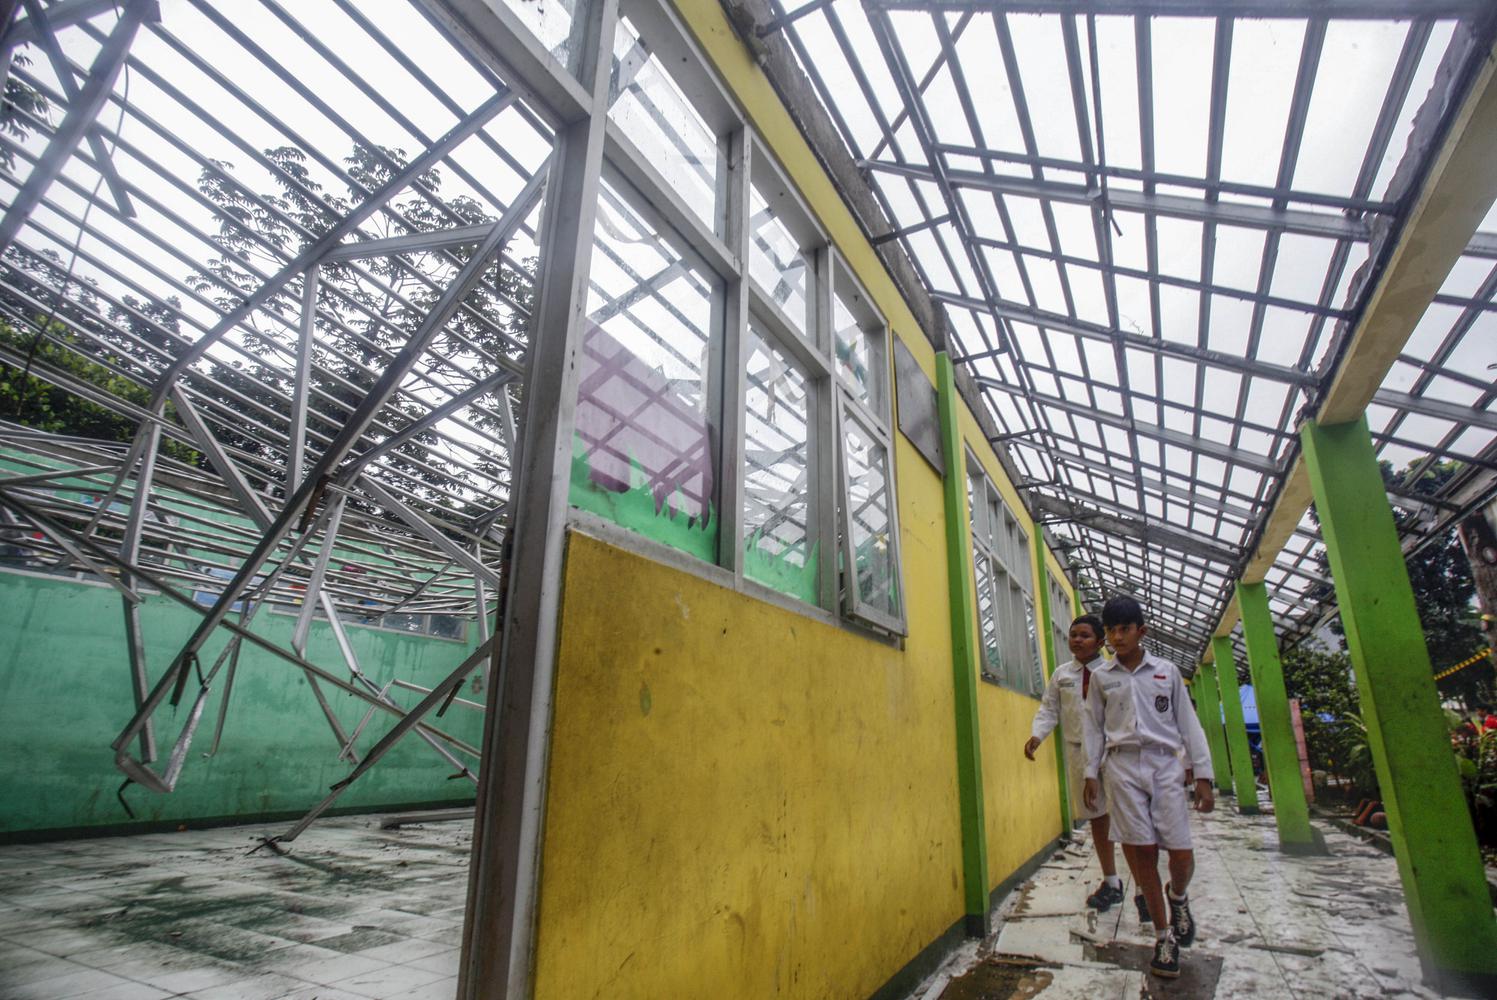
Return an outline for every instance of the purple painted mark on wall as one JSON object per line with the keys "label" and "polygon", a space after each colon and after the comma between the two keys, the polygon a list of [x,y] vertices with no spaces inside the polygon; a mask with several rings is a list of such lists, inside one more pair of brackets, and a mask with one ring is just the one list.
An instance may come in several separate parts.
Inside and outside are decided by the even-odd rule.
{"label": "purple painted mark on wall", "polygon": [[658,512],[668,505],[671,512],[704,521],[710,510],[714,487],[710,422],[705,412],[705,385],[670,379],[653,369],[601,327],[590,323],[583,339],[576,431],[593,485],[615,492],[627,492],[631,486],[631,467],[637,467],[644,476]]}

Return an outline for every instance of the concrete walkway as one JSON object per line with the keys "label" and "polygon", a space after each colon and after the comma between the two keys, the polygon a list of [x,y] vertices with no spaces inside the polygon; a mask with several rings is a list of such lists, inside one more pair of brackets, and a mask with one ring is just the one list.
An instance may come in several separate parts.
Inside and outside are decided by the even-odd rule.
{"label": "concrete walkway", "polygon": [[[1288,1000],[1295,998],[1425,998],[1439,995],[1424,987],[1394,859],[1351,836],[1317,822],[1331,852],[1329,857],[1291,857],[1279,853],[1272,815],[1237,816],[1228,798],[1214,814],[1193,817],[1198,867],[1191,887],[1192,909],[1200,929],[1196,945],[1182,951],[1182,977],[1173,983],[1146,974],[1153,930],[1140,926],[1129,881],[1126,902],[1102,916],[1085,907],[1084,897],[1100,883],[1100,873],[1087,833],[1056,855],[999,907],[993,937],[967,946],[911,995],[911,1000],[963,1000],[1041,997],[1045,1000],[1158,997]],[[1121,851],[1117,860],[1127,881]]]}

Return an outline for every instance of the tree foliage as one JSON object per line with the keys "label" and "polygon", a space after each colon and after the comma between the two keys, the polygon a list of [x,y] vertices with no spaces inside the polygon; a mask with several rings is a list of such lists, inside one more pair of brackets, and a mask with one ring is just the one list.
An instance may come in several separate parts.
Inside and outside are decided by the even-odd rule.
{"label": "tree foliage", "polygon": [[[60,372],[127,403],[144,406],[155,383],[187,346],[179,299],[109,301],[91,279],[75,277],[57,254],[11,245],[3,255],[11,286],[0,303],[7,315],[26,318],[34,329],[0,323],[0,373],[0,415],[45,430],[116,441],[133,438],[137,420],[26,370],[27,362]],[[386,184],[406,163],[404,150],[355,145],[341,163],[347,193],[328,192],[312,176],[307,152],[290,146],[264,150],[260,165],[273,180],[271,190],[255,191],[237,179],[233,165],[215,161],[201,171],[197,186],[214,208],[210,239],[218,251],[185,276],[183,284],[225,313],[235,308],[288,260],[303,252],[374,190]],[[474,248],[463,247],[324,264],[319,270],[315,393],[308,408],[309,443],[334,435],[429,312]],[[284,426],[295,361],[294,329],[300,311],[301,279],[295,279],[269,304],[286,322],[256,311],[233,336],[244,354],[212,349],[194,365],[193,389],[207,400],[219,442],[251,459],[243,469],[256,487],[279,490],[284,452],[260,426]],[[499,359],[522,360],[535,262],[494,264],[431,345],[446,361],[427,360],[428,377],[405,383],[422,398],[402,397],[391,405],[396,428],[423,415],[432,400],[496,373]],[[482,203],[465,194],[442,197],[442,173],[432,168],[407,187],[363,228],[375,238],[494,222]],[[462,515],[476,513],[494,500],[464,486],[465,470],[424,447],[437,441],[430,431],[384,457],[424,506]],[[32,98],[9,86],[0,128],[25,135],[30,120],[14,108]],[[501,480],[504,457],[488,450],[475,461],[481,472]],[[202,465],[204,456],[182,445],[169,445],[169,453]],[[497,419],[473,412],[469,418],[484,430],[497,431]],[[47,102],[38,95],[26,108],[44,117]]]}
{"label": "tree foliage", "polygon": [[1352,720],[1359,717],[1360,705],[1349,657],[1345,652],[1328,650],[1309,644],[1303,644],[1284,653],[1281,659],[1287,696],[1300,700],[1300,713],[1311,767],[1348,777],[1355,766],[1354,753],[1355,725]]}
{"label": "tree foliage", "polygon": [[[1475,588],[1468,559],[1454,527],[1406,559],[1406,566],[1432,667],[1437,672],[1462,661],[1486,644],[1474,604]],[[1445,484],[1462,469],[1454,462],[1435,463],[1424,469],[1422,462],[1416,462],[1397,473],[1390,462],[1380,462],[1382,476],[1389,489],[1405,494],[1434,497]],[[1445,694],[1473,697],[1482,684],[1491,682],[1492,670],[1489,664],[1470,668],[1441,683]],[[1400,506],[1392,507],[1395,524],[1401,530],[1412,528],[1416,515]],[[1310,593],[1312,599],[1324,600],[1333,597],[1333,588],[1326,584]],[[1317,558],[1322,575],[1331,576],[1328,556],[1322,551]],[[1338,636],[1345,636],[1339,615],[1328,624],[1331,631]],[[1319,525],[1319,518],[1312,506],[1311,515]]]}

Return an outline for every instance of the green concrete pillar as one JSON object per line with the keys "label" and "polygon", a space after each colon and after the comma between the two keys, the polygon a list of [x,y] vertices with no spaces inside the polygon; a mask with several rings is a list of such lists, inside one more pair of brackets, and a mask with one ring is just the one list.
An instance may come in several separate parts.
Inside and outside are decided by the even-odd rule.
{"label": "green concrete pillar", "polygon": [[[1041,527],[1036,524],[1032,532],[1035,590],[1038,605],[1036,630],[1039,638],[1043,672],[1048,681],[1058,664],[1058,652],[1055,648],[1053,630],[1048,626],[1051,620],[1049,579],[1045,560],[1046,548]],[[1052,737],[1056,762],[1061,820],[1063,835],[1069,836],[1073,828],[1074,820],[1072,812],[1064,745],[1065,737],[1062,724],[1058,721]]]}
{"label": "green concrete pillar", "polygon": [[1222,636],[1213,639],[1212,646],[1215,659],[1215,672],[1225,720],[1226,740],[1233,781],[1233,786],[1239,812],[1246,815],[1258,814],[1259,810],[1255,779],[1243,715],[1234,656],[1230,637]]}
{"label": "green concrete pillar", "polygon": [[1220,794],[1230,794],[1232,790],[1231,771],[1217,685],[1212,664],[1201,664],[1198,669],[1193,684],[1199,718],[1206,735],[1211,757],[1216,789]]}
{"label": "green concrete pillar", "polygon": [[1298,854],[1325,854],[1324,842],[1310,822],[1276,637],[1269,610],[1265,584],[1238,584],[1237,593],[1262,736],[1265,767],[1268,776],[1281,851]]}
{"label": "green concrete pillar", "polygon": [[982,937],[988,933],[989,895],[979,721],[977,703],[976,601],[971,561],[972,545],[966,499],[966,454],[962,442],[952,362],[944,351],[936,355],[939,416],[945,468],[943,495],[945,519],[956,734],[956,764],[962,849],[965,928],[969,936]]}
{"label": "green concrete pillar", "polygon": [[1361,708],[1411,920],[1426,975],[1447,991],[1456,988],[1497,996],[1497,926],[1470,817],[1460,784],[1413,594],[1365,417],[1349,423],[1321,426],[1310,420],[1300,429],[1303,450],[1361,702]]}

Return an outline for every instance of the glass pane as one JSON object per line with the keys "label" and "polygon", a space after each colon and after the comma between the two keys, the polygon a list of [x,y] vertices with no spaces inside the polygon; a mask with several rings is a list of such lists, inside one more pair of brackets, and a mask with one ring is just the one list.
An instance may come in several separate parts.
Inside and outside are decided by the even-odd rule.
{"label": "glass pane", "polygon": [[982,496],[982,487],[979,481],[970,474],[967,479],[967,495],[971,534],[974,545],[979,543],[982,537],[980,529],[982,517],[982,510],[977,501],[977,497]]}
{"label": "glass pane", "polygon": [[819,553],[809,531],[809,386],[806,374],[751,326],[746,391],[743,528],[745,536],[744,575],[809,603],[817,603]]}
{"label": "glass pane", "polygon": [[991,569],[988,559],[980,553],[974,553],[974,564],[976,580],[977,609],[981,640],[981,658],[979,664],[980,673],[983,679],[996,682],[1002,678],[1002,660],[999,647],[999,633],[993,596]]}
{"label": "glass pane", "polygon": [[867,404],[876,408],[877,404],[876,374],[880,364],[873,341],[838,295],[834,299],[835,354],[838,376]]}
{"label": "glass pane", "polygon": [[588,319],[583,336],[570,503],[707,561],[716,562],[719,529],[714,511],[716,428],[707,399],[708,363],[714,299],[721,296],[721,285],[680,256],[605,180],[601,188],[588,297]]}
{"label": "glass pane", "polygon": [[433,614],[430,618],[430,634],[439,637],[460,640],[466,638],[466,622],[462,619],[453,615]]}
{"label": "glass pane", "polygon": [[580,26],[591,0],[572,0],[568,3],[550,2],[535,2],[531,0],[505,0],[505,5],[530,29],[545,48],[574,75],[577,67],[578,43],[572,36],[574,26]]}
{"label": "glass pane", "polygon": [[615,36],[609,95],[610,119],[625,132],[665,181],[714,232],[722,232],[718,203],[719,151],[716,137],[627,18],[620,18]]}
{"label": "glass pane", "polygon": [[887,455],[883,446],[852,417],[848,416],[844,422],[845,463],[851,537],[858,602],[885,614],[899,615],[899,600],[891,536],[890,498]]}
{"label": "glass pane", "polygon": [[750,272],[755,281],[784,313],[786,318],[799,333],[806,334],[809,328],[809,294],[811,267],[809,261],[790,232],[757,191],[753,190],[750,197]]}
{"label": "glass pane", "polygon": [[1027,595],[1024,599],[1028,648],[1023,662],[1029,663],[1029,674],[1024,689],[1032,693],[1038,693],[1043,687],[1043,682],[1039,656],[1034,602]]}
{"label": "glass pane", "polygon": [[987,495],[988,517],[987,528],[990,534],[986,540],[996,555],[1007,566],[1012,564],[1011,555],[1007,542],[1005,514],[1003,506],[990,489]]}

